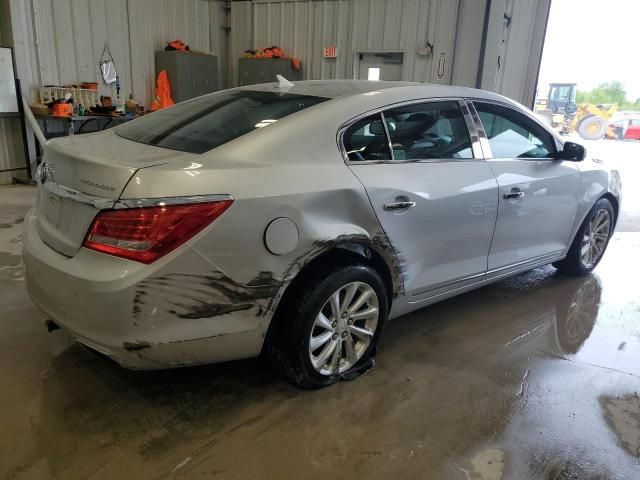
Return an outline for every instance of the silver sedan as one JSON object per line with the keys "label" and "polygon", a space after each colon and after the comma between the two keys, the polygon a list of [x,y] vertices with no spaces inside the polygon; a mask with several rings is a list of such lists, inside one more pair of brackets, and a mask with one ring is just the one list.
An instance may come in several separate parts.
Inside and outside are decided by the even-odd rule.
{"label": "silver sedan", "polygon": [[548,263],[569,274],[585,274],[597,267],[614,229],[620,205],[620,175],[588,156],[582,146],[561,140],[521,105],[492,93],[466,88],[394,82],[340,81],[309,81],[236,88],[193,99],[104,132],[49,141],[38,174],[38,202],[25,218],[24,261],[28,291],[34,302],[52,318],[48,326],[65,328],[79,342],[130,369],[156,369],[246,358],[268,353],[276,367],[296,385],[306,388],[325,386],[369,368],[385,321],[441,300]]}

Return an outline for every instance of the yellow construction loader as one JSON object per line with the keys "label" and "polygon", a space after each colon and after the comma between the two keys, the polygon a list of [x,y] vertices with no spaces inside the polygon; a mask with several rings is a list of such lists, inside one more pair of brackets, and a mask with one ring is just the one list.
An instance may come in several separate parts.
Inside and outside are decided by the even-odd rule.
{"label": "yellow construction loader", "polygon": [[600,104],[596,105],[587,103],[578,104],[577,110],[574,116],[565,119],[561,133],[565,134],[575,131],[584,139],[593,140],[605,137],[611,138],[614,135],[609,126],[609,121],[613,115],[617,112],[618,104]]}
{"label": "yellow construction loader", "polygon": [[609,133],[608,121],[618,109],[617,104],[604,104],[596,105],[588,103],[582,103],[576,106],[576,83],[551,83],[547,98],[536,100],[535,112],[554,128],[562,134],[567,134],[575,131],[584,139],[593,140],[602,138]]}

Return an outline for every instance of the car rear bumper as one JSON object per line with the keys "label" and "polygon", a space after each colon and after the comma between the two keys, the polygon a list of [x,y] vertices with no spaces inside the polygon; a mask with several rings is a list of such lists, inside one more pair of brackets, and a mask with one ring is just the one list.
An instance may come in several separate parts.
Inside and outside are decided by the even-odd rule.
{"label": "car rear bumper", "polygon": [[30,211],[25,218],[23,241],[23,259],[26,285],[30,297],[56,324],[65,329],[80,342],[112,359],[124,367],[138,369],[155,369],[216,362],[253,357],[260,353],[270,318],[267,305],[276,290],[275,286],[250,288],[235,283],[210,264],[189,246],[185,245],[154,264],[145,265],[82,248],[73,258],[61,255],[43,242],[37,231],[35,211]]}

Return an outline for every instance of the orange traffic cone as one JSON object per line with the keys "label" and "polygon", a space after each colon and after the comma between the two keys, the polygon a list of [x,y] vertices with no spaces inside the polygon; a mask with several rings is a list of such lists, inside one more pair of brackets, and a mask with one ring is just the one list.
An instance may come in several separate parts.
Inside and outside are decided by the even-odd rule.
{"label": "orange traffic cone", "polygon": [[150,109],[153,111],[168,107],[175,103],[171,97],[170,92],[170,84],[165,70],[162,70],[159,74],[157,80],[157,84],[154,99],[151,104]]}

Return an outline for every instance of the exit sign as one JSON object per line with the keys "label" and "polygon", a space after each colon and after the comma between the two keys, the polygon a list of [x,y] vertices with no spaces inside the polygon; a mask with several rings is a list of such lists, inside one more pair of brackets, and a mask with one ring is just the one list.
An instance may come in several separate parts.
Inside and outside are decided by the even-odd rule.
{"label": "exit sign", "polygon": [[335,46],[327,46],[323,48],[323,57],[328,58],[337,58],[337,47]]}

